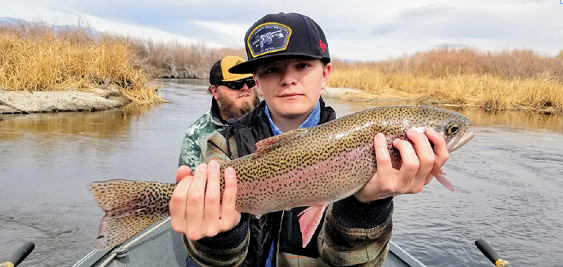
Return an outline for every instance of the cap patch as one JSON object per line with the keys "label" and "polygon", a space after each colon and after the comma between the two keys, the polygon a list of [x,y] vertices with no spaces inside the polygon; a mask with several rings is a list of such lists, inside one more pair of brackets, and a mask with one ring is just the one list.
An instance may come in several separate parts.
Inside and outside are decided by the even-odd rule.
{"label": "cap patch", "polygon": [[261,55],[285,50],[287,47],[292,31],[288,26],[282,24],[276,23],[265,23],[258,26],[252,31],[247,40],[253,59]]}

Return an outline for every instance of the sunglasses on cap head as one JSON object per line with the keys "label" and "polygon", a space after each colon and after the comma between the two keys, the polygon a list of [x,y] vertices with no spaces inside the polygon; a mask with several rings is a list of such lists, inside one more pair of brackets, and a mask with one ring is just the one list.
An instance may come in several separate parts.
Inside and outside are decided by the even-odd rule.
{"label": "sunglasses on cap head", "polygon": [[243,88],[244,84],[245,84],[249,87],[247,88],[251,88],[255,86],[255,82],[253,78],[251,77],[247,78],[242,80],[225,82],[219,82],[218,85],[222,85],[234,90],[239,90]]}

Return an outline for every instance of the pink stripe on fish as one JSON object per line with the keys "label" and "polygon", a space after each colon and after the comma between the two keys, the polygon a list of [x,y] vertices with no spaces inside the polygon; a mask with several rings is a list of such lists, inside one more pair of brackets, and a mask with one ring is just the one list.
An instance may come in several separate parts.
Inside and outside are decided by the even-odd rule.
{"label": "pink stripe on fish", "polygon": [[[274,177],[260,181],[245,184],[239,184],[237,195],[237,204],[247,203],[251,204],[246,206],[237,205],[237,209],[242,212],[246,212],[259,215],[268,212],[286,209],[297,203],[303,206],[318,204],[327,204],[346,197],[352,194],[364,185],[367,180],[356,183],[352,183],[357,179],[349,179],[347,174],[342,171],[352,166],[354,162],[367,156],[374,162],[375,158],[373,155],[373,145],[370,143],[367,145],[351,151],[341,156],[333,157],[329,160],[308,166],[300,170],[292,170],[281,176]],[[260,199],[261,201],[259,205],[252,204],[254,199]],[[262,195],[270,195],[270,198],[259,197]],[[260,211],[250,207],[261,207]]]}

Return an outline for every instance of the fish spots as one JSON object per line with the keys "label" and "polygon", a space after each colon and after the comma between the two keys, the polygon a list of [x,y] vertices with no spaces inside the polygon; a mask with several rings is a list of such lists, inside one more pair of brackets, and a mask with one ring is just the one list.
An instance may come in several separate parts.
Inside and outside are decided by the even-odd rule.
{"label": "fish spots", "polygon": [[100,231],[98,237],[97,248],[102,249],[120,243],[158,220],[165,218],[169,215],[168,204],[175,185],[160,183],[139,181],[117,180],[111,180],[103,182],[95,182],[90,184],[89,189],[100,206],[106,213],[100,225]]}
{"label": "fish spots", "polygon": [[388,106],[364,110],[306,130],[301,129],[295,132],[285,133],[283,137],[274,137],[271,141],[265,140],[261,143],[261,149],[266,152],[257,157],[248,156],[223,164],[222,169],[231,166],[236,170],[239,183],[237,206],[243,210],[254,211],[259,210],[261,214],[287,208],[287,206],[298,202],[302,203],[314,200],[316,204],[322,199],[332,199],[337,194],[350,191],[365,183],[376,171],[373,139],[378,132],[386,135],[393,166],[398,168],[401,164],[400,152],[392,145],[394,139],[407,140],[406,131],[414,127],[424,130],[431,126],[438,132],[445,132],[447,122],[453,119],[459,121],[460,129],[471,124],[468,119],[457,113],[437,108],[421,106]]}

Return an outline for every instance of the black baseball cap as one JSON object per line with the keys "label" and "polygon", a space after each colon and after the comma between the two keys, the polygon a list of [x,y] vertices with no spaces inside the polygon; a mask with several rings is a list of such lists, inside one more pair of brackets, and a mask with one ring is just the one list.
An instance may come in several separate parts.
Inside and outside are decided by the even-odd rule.
{"label": "black baseball cap", "polygon": [[244,39],[248,61],[236,65],[230,68],[228,72],[235,73],[251,73],[255,72],[255,68],[260,65],[273,60],[296,57],[305,57],[321,59],[325,62],[330,62],[330,58],[328,46],[324,33],[318,24],[313,20],[307,16],[296,13],[280,13],[276,14],[269,14],[263,17],[252,25],[247,32]]}
{"label": "black baseball cap", "polygon": [[248,73],[231,73],[229,70],[231,67],[244,62],[244,59],[237,56],[226,56],[220,60],[215,63],[212,67],[210,71],[210,75],[209,80],[210,84],[214,85],[220,82],[236,81],[247,78],[252,77],[252,74]]}

